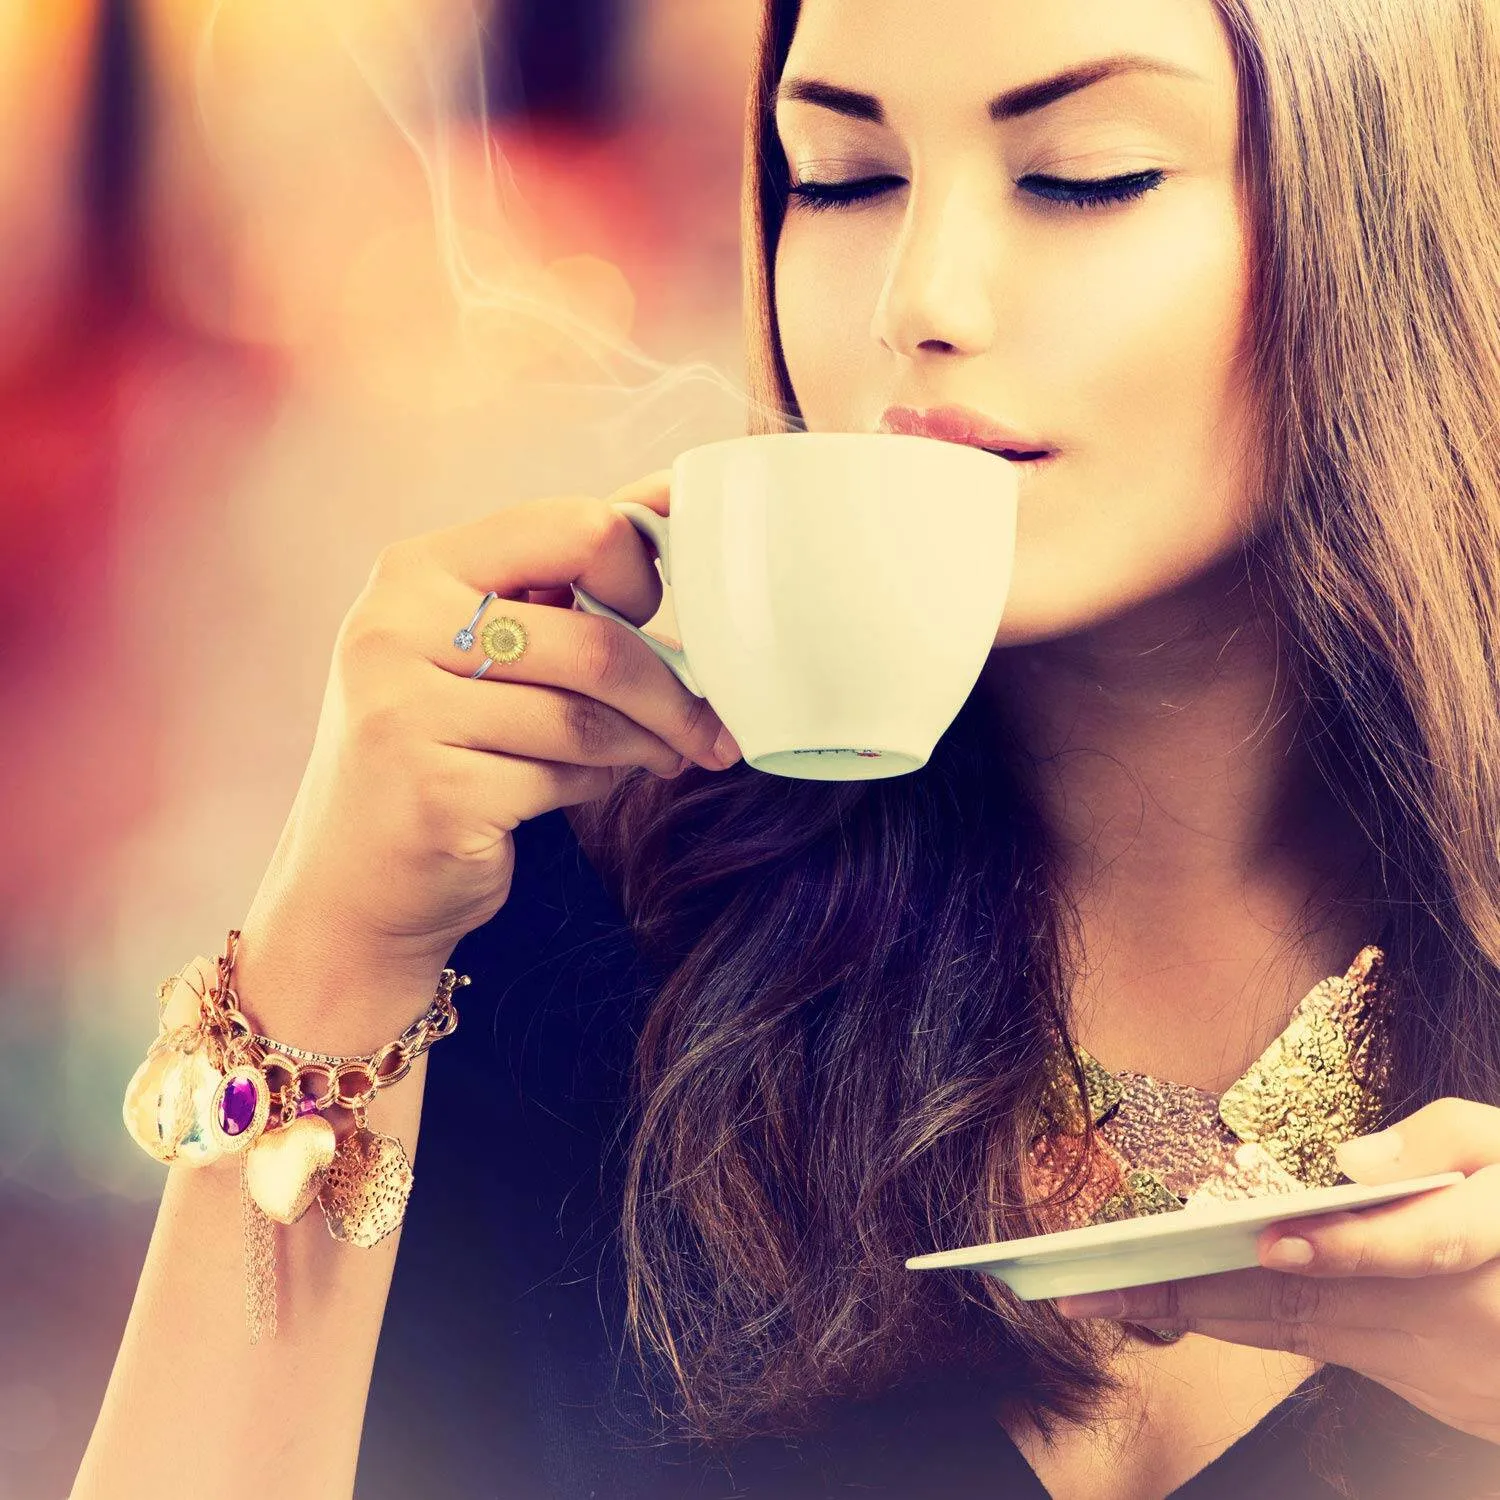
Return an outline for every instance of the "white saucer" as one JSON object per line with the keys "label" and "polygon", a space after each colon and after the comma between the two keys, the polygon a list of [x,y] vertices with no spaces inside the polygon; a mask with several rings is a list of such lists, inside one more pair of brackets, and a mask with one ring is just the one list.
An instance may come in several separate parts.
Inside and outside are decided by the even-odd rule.
{"label": "white saucer", "polygon": [[1056,1232],[914,1256],[904,1262],[909,1270],[978,1269],[1006,1283],[1024,1301],[1127,1287],[1257,1266],[1256,1244],[1260,1231],[1275,1222],[1359,1206],[1371,1206],[1464,1180],[1463,1172],[1452,1171],[1377,1185],[1347,1184],[1205,1205]]}

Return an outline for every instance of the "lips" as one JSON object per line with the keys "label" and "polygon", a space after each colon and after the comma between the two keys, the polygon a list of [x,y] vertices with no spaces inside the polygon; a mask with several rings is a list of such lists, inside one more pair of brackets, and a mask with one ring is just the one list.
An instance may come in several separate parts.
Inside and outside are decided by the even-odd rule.
{"label": "lips", "polygon": [[890,406],[882,416],[879,430],[893,434],[922,436],[982,448],[1009,461],[1034,463],[1050,457],[1053,451],[1046,444],[1019,433],[970,408],[949,405],[924,410],[902,406]]}

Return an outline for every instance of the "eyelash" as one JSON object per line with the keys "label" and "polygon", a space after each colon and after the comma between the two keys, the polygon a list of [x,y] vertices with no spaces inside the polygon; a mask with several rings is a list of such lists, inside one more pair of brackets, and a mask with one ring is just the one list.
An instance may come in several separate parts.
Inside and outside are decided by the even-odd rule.
{"label": "eyelash", "polygon": [[[1019,179],[1020,184],[1042,185],[1053,191],[1035,192],[1036,197],[1081,209],[1100,207],[1132,200],[1159,186],[1166,175],[1160,168],[1140,171],[1104,179],[1070,179],[1034,174]],[[887,176],[840,183],[807,183],[790,185],[787,192],[813,211],[845,206],[872,198],[903,179]]]}

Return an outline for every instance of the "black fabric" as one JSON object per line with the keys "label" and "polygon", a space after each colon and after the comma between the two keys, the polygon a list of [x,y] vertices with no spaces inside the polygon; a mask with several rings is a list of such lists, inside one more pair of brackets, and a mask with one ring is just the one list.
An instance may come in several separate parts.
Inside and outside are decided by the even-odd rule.
{"label": "black fabric", "polygon": [[[954,1374],[841,1410],[822,1433],[796,1441],[756,1439],[724,1462],[652,1440],[647,1406],[628,1356],[617,1365],[624,1311],[612,1217],[618,1202],[620,1109],[635,1029],[651,984],[621,917],[559,810],[520,825],[513,892],[495,919],[462,940],[451,962],[474,981],[459,993],[460,1027],[432,1049],[409,1206],[368,1396],[355,1500],[789,1500],[830,1495],[945,1500],[1044,1500],[1048,1493],[990,1412],[982,1383]],[[1324,1500],[1336,1492],[1309,1473],[1304,1453],[1304,1406],[1295,1393],[1173,1495],[1185,1500]],[[1471,1500],[1500,1493],[1500,1448],[1431,1423],[1452,1449],[1443,1462],[1374,1437],[1356,1451],[1360,1500]]]}

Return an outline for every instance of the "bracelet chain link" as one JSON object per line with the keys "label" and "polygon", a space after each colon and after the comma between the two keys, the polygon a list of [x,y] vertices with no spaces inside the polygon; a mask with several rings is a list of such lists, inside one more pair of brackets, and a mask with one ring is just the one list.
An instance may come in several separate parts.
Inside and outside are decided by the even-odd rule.
{"label": "bracelet chain link", "polygon": [[[311,1099],[310,1107],[319,1110],[335,1107],[355,1112],[358,1119],[379,1090],[405,1079],[415,1059],[456,1028],[458,1017],[451,999],[454,989],[470,984],[470,977],[445,967],[427,1010],[393,1040],[366,1055],[338,1056],[301,1049],[257,1032],[242,1010],[231,983],[240,931],[230,930],[224,954],[217,959],[218,981],[201,1002],[202,1022],[207,1026],[219,1067],[250,1066],[263,1072],[284,1123],[292,1118],[303,1098]],[[308,1088],[308,1080],[322,1079],[322,1088]],[[163,1001],[170,979],[157,992]],[[349,1092],[348,1079],[356,1082],[357,1092]],[[165,1033],[158,1040],[158,1046],[169,1040]]]}

